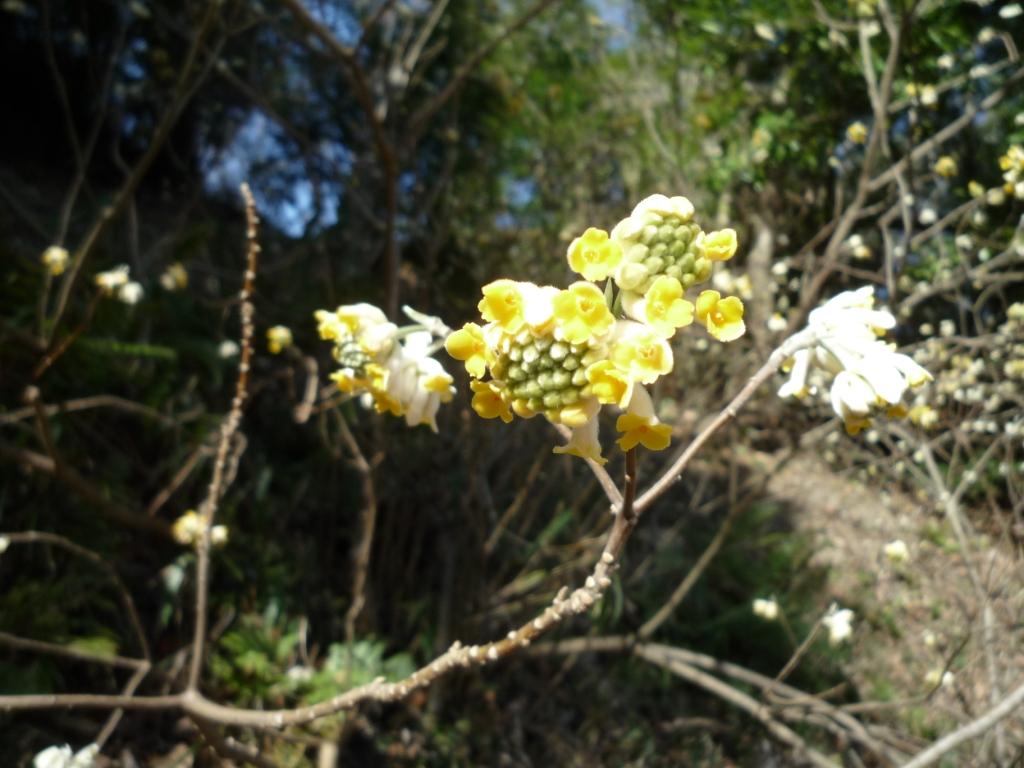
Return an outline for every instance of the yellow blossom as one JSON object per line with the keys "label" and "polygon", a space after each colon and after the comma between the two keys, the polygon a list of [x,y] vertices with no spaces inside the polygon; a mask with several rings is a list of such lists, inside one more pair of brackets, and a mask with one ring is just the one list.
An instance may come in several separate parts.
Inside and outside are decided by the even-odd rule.
{"label": "yellow blossom", "polygon": [[165,290],[172,291],[184,290],[188,284],[188,273],[182,262],[174,262],[167,267],[160,278],[160,284]]}
{"label": "yellow blossom", "polygon": [[317,329],[322,340],[338,340],[348,336],[350,329],[341,321],[336,313],[320,309],[315,311],[314,316],[318,324]]}
{"label": "yellow blossom", "polygon": [[268,329],[266,333],[269,350],[271,354],[279,354],[286,348],[292,345],[293,339],[291,330],[287,327],[282,325],[278,325]]}
{"label": "yellow blossom", "polygon": [[590,384],[590,392],[600,403],[617,405],[624,408],[628,403],[632,395],[633,382],[626,373],[617,368],[610,360],[600,360],[589,367],[586,372],[587,379]]}
{"label": "yellow blossom", "polygon": [[975,180],[971,180],[968,184],[967,187],[969,195],[973,198],[978,198],[985,194],[985,190],[984,186]]}
{"label": "yellow blossom", "polygon": [[554,317],[559,322],[565,340],[572,344],[582,343],[594,337],[604,335],[614,323],[614,318],[606,305],[603,292],[594,284],[586,281],[578,281],[565,290],[558,293],[553,300]]}
{"label": "yellow blossom", "polygon": [[441,403],[449,403],[453,398],[453,381],[452,377],[445,373],[440,373],[425,378],[422,383],[424,389],[428,392],[439,394]]}
{"label": "yellow blossom", "polygon": [[596,415],[600,407],[591,407],[589,410],[593,415],[583,423],[573,428],[568,444],[553,447],[553,452],[557,454],[568,454],[582,458],[592,460],[602,465],[608,461],[601,455],[601,447],[598,437],[598,430],[599,422]]}
{"label": "yellow blossom", "polygon": [[683,287],[677,279],[667,276],[659,276],[644,296],[644,321],[659,335],[665,338],[671,338],[677,329],[693,323],[694,305],[683,298]]}
{"label": "yellow blossom", "polygon": [[482,288],[483,298],[478,304],[478,308],[484,319],[490,322],[494,322],[504,330],[510,333],[516,333],[521,329],[524,323],[524,300],[519,286],[515,281],[508,279],[500,279],[490,283]]}
{"label": "yellow blossom", "polygon": [[390,413],[396,417],[404,415],[404,410],[401,403],[394,397],[385,390],[374,387],[370,391],[372,397],[375,410],[379,413]]}
{"label": "yellow blossom", "polygon": [[955,176],[958,170],[956,161],[951,155],[942,155],[936,162],[933,169],[937,175],[947,178]]}
{"label": "yellow blossom", "polygon": [[343,370],[338,370],[330,374],[329,378],[334,381],[340,391],[345,394],[352,394],[358,389],[366,386],[366,382],[351,375]]}
{"label": "yellow blossom", "polygon": [[470,385],[474,393],[471,404],[475,412],[481,417],[486,419],[501,418],[503,422],[508,423],[512,421],[513,417],[501,390],[492,382],[471,381]]}
{"label": "yellow blossom", "polygon": [[484,375],[488,361],[488,346],[485,341],[482,328],[474,323],[465,323],[462,329],[453,332],[445,340],[445,348],[451,357],[464,362],[466,369],[470,376],[479,379]]}
{"label": "yellow blossom", "polygon": [[703,247],[705,256],[712,261],[725,261],[730,259],[736,252],[738,246],[737,235],[734,229],[727,228],[707,233],[703,241]]}
{"label": "yellow blossom", "polygon": [[744,310],[742,302],[739,298],[731,296],[723,299],[717,291],[711,290],[705,290],[699,296],[696,303],[696,315],[698,320],[704,324],[711,335],[718,340],[724,342],[732,341],[742,336],[745,331],[745,325],[743,321],[743,314]]}
{"label": "yellow blossom", "polygon": [[60,276],[66,269],[69,259],[69,253],[65,248],[58,246],[49,246],[43,253],[40,259],[51,276]]}
{"label": "yellow blossom", "polygon": [[673,359],[671,348],[664,339],[649,329],[639,324],[631,324],[628,330],[615,343],[612,349],[610,358],[614,364],[634,381],[646,384],[653,383],[658,377],[672,371]]}
{"label": "yellow blossom", "polygon": [[623,435],[616,441],[623,451],[631,450],[640,444],[649,450],[659,451],[667,448],[671,440],[671,426],[658,423],[654,417],[647,417],[634,413],[626,413],[619,416],[616,422],[616,429]]}
{"label": "yellow blossom", "polygon": [[849,125],[846,131],[847,139],[851,142],[857,144],[863,144],[866,142],[868,135],[868,130],[866,126],[863,122],[858,121]]}
{"label": "yellow blossom", "polygon": [[610,239],[606,231],[595,228],[588,228],[583,235],[573,240],[568,249],[567,256],[570,268],[590,281],[598,281],[607,278],[621,262],[623,254],[621,246],[618,241]]}

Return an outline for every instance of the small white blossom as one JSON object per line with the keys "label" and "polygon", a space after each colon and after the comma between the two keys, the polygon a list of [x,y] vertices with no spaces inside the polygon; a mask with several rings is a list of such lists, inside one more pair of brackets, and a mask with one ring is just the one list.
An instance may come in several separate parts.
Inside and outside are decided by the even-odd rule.
{"label": "small white blossom", "polygon": [[135,305],[141,300],[144,294],[144,289],[140,283],[133,281],[129,281],[120,286],[117,292],[117,297],[119,301],[129,305]]}
{"label": "small white blossom", "polygon": [[94,278],[95,283],[104,295],[108,296],[112,296],[129,281],[129,266],[122,264],[104,272],[97,273]]}
{"label": "small white blossom", "polygon": [[852,635],[852,623],[855,617],[854,611],[847,609],[841,609],[833,602],[822,622],[828,631],[830,644],[836,646],[849,639]]}
{"label": "small white blossom", "polygon": [[755,615],[767,621],[773,621],[777,619],[779,615],[779,608],[778,604],[774,598],[769,599],[755,598],[752,604],[752,610]]}
{"label": "small white blossom", "polygon": [[222,341],[218,347],[218,356],[222,359],[229,359],[239,354],[240,349],[238,343],[227,338],[226,340]]}
{"label": "small white blossom", "polygon": [[7,550],[10,544],[10,539],[6,536],[0,536],[0,555]]}
{"label": "small white blossom", "polygon": [[938,668],[933,668],[925,675],[925,684],[930,688],[935,688],[939,687],[946,688],[952,686],[955,678],[952,672]]}
{"label": "small white blossom", "polygon": [[51,276],[59,276],[66,270],[70,257],[69,253],[65,248],[53,245],[47,248],[43,253],[41,257],[41,261]]}
{"label": "small white blossom", "polygon": [[905,542],[900,539],[896,539],[885,544],[883,550],[886,558],[891,562],[895,564],[906,562],[909,558],[909,551]]}
{"label": "small white blossom", "polygon": [[32,761],[33,768],[93,768],[96,756],[99,752],[99,747],[95,744],[90,744],[76,753],[72,753],[71,747],[67,745],[50,747],[37,754]]}

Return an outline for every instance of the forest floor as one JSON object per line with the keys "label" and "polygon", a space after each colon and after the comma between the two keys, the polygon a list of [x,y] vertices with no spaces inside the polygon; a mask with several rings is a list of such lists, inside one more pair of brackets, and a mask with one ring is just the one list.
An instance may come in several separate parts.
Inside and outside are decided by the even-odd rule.
{"label": "forest floor", "polygon": [[[1010,536],[974,531],[969,536],[970,558],[981,586],[981,595],[974,585],[952,527],[932,501],[920,501],[900,492],[884,491],[848,474],[837,473],[815,454],[802,452],[780,464],[769,481],[768,492],[793,510],[795,527],[815,538],[816,563],[828,567],[832,600],[856,612],[850,657],[845,669],[863,701],[886,702],[879,712],[881,721],[892,717],[891,708],[899,708],[905,726],[916,735],[926,740],[977,717],[992,705],[994,675],[1003,694],[1019,685],[1024,665],[1024,560]],[[1006,743],[1014,752],[1024,749],[1024,711],[1004,721]],[[885,556],[884,545],[900,538],[910,553],[906,562],[893,563]],[[985,602],[990,610],[991,656],[985,652]],[[974,521],[979,528],[987,521]]]}

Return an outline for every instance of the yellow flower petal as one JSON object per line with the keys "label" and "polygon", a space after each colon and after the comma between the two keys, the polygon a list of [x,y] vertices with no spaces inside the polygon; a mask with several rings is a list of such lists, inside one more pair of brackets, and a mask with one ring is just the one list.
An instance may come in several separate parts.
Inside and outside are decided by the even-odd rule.
{"label": "yellow flower petal", "polygon": [[673,366],[673,357],[671,349],[666,340],[641,324],[633,324],[636,328],[626,333],[616,341],[612,349],[610,358],[614,364],[634,381],[646,384],[653,383],[658,377],[671,371]]}
{"label": "yellow flower petal", "polygon": [[482,377],[486,370],[489,352],[484,336],[482,328],[474,323],[466,323],[462,329],[453,332],[445,340],[445,348],[451,357],[457,360],[464,361],[466,369],[470,376],[478,379]]}
{"label": "yellow flower petal", "polygon": [[614,318],[606,305],[603,292],[591,282],[578,281],[557,295],[553,301],[554,316],[565,340],[572,344],[579,344],[605,334],[614,323]]}
{"label": "yellow flower petal", "polygon": [[479,310],[486,321],[496,323],[504,330],[510,333],[516,333],[521,329],[524,323],[524,303],[522,294],[518,285],[515,281],[507,279],[499,279],[483,287],[483,298],[478,305]]}
{"label": "yellow flower petal", "polygon": [[621,262],[623,254],[621,246],[616,240],[611,240],[607,232],[596,228],[588,228],[583,235],[573,240],[568,249],[567,256],[570,268],[583,276],[586,280],[595,281],[606,279]]}
{"label": "yellow flower petal", "polygon": [[625,451],[630,450],[638,445],[642,445],[649,450],[659,451],[667,448],[671,441],[671,426],[659,423],[654,417],[645,417],[631,412],[620,415],[616,422],[616,429],[623,434],[617,442],[621,449]]}
{"label": "yellow flower petal", "polygon": [[736,252],[738,246],[737,235],[734,229],[727,228],[708,233],[703,240],[703,246],[706,257],[712,261],[725,261],[731,258]]}
{"label": "yellow flower petal", "polygon": [[683,285],[675,278],[663,275],[657,278],[644,296],[644,320],[658,335],[667,338],[672,337],[677,329],[693,323],[694,305],[683,298]]}
{"label": "yellow flower petal", "polygon": [[473,409],[481,417],[486,419],[501,418],[504,423],[512,422],[513,416],[501,390],[492,382],[471,381],[470,385],[474,393],[471,404]]}
{"label": "yellow flower petal", "polygon": [[719,341],[726,342],[732,341],[742,336],[745,331],[745,325],[743,321],[744,308],[741,300],[737,297],[729,297],[722,299],[719,293],[713,290],[705,290],[699,295],[696,305],[696,315],[698,320],[704,324],[710,334]]}
{"label": "yellow flower petal", "polygon": [[611,360],[600,360],[587,368],[586,373],[587,380],[590,384],[590,393],[602,404],[613,404],[623,408],[629,403],[633,390],[633,380],[624,372],[615,366]]}

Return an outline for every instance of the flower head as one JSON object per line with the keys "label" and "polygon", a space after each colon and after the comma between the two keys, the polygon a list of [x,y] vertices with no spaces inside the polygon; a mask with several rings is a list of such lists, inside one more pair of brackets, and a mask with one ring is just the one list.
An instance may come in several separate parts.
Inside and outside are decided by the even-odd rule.
{"label": "flower head", "polygon": [[293,343],[293,336],[291,330],[287,326],[277,325],[268,329],[266,333],[268,349],[271,354],[279,354],[286,348],[290,347]]}
{"label": "flower head", "polygon": [[710,290],[701,291],[696,303],[696,315],[698,320],[704,324],[710,334],[719,341],[726,342],[732,341],[743,335],[745,331],[745,325],[743,319],[744,308],[741,300],[737,297],[731,296],[723,299],[718,291]]}
{"label": "flower head", "polygon": [[897,353],[878,338],[878,334],[895,326],[895,319],[890,313],[873,308],[873,288],[867,286],[858,290],[841,293],[810,313],[807,332],[813,340],[812,345],[794,354],[790,379],[779,391],[780,396],[801,396],[807,394],[809,373],[817,367],[835,375],[829,395],[833,410],[842,418],[849,434],[856,434],[870,425],[872,415],[880,411],[889,416],[902,415],[901,401],[908,388],[918,387],[931,379],[930,374],[910,357]]}
{"label": "flower head", "polygon": [[706,234],[702,241],[704,253],[711,261],[725,261],[731,259],[736,252],[738,246],[737,235],[734,229],[728,228]]}
{"label": "flower head", "polygon": [[55,276],[59,276],[65,271],[70,258],[69,252],[63,247],[52,245],[45,250],[41,256],[41,260],[50,275]]}
{"label": "flower head", "polygon": [[885,557],[891,562],[895,564],[906,562],[909,558],[909,551],[905,542],[901,539],[896,539],[885,544],[883,550]]}
{"label": "flower head", "polygon": [[483,287],[482,291],[483,296],[478,306],[482,316],[485,320],[495,323],[504,330],[513,333],[521,329],[525,321],[524,316],[524,299],[518,283],[508,279],[499,279]]}
{"label": "flower head", "polygon": [[553,302],[553,316],[559,324],[563,338],[571,344],[579,344],[601,336],[605,335],[614,323],[614,319],[606,304],[603,292],[592,283],[583,281],[578,281],[556,295]]}
{"label": "flower head", "polygon": [[933,169],[937,175],[947,178],[951,178],[957,174],[958,168],[956,160],[951,155],[942,155],[936,162]]}
{"label": "flower head", "polygon": [[450,334],[445,340],[445,349],[452,357],[465,363],[465,367],[470,376],[477,379],[482,378],[485,374],[488,361],[489,348],[484,338],[482,327],[474,323],[466,323],[463,328]]}
{"label": "flower head", "polygon": [[169,265],[162,274],[160,278],[160,284],[165,290],[173,292],[183,290],[188,286],[188,273],[183,264],[179,261]]}
{"label": "flower head", "polygon": [[619,335],[613,345],[610,358],[614,365],[636,382],[647,384],[653,383],[658,378],[672,370],[674,362],[671,348],[665,339],[646,326],[633,322],[625,321],[620,323]]}
{"label": "flower head", "polygon": [[836,646],[849,639],[852,635],[852,625],[855,615],[851,609],[841,609],[833,603],[822,621],[828,632],[830,645]]}
{"label": "flower head", "polygon": [[452,378],[432,356],[442,344],[434,336],[448,336],[453,349],[463,354],[468,368],[477,369],[473,358],[478,350],[479,327],[469,324],[461,331],[452,333],[440,319],[403,307],[404,312],[417,323],[401,329],[389,321],[378,307],[365,303],[339,306],[335,311],[317,310],[314,315],[321,338],[334,343],[333,356],[341,367],[329,375],[343,394],[359,397],[363,406],[404,418],[409,427],[424,425],[437,432],[436,416],[441,404],[451,402],[455,392]]}
{"label": "flower head", "polygon": [[606,231],[591,227],[586,230],[583,235],[574,239],[568,248],[567,257],[570,268],[589,281],[598,281],[606,279],[622,261],[622,247],[618,241],[610,239]]}
{"label": "flower head", "polygon": [[511,422],[513,417],[503,392],[494,382],[471,381],[470,386],[474,393],[472,400],[472,406],[478,415],[486,419],[499,418],[506,423]]}
{"label": "flower head", "polygon": [[757,598],[753,600],[752,607],[753,613],[757,616],[767,621],[773,621],[777,619],[779,615],[779,606],[777,602],[774,598],[767,599],[763,598]]}
{"label": "flower head", "polygon": [[144,289],[140,283],[133,281],[129,281],[120,286],[117,291],[117,299],[123,303],[130,305],[135,305],[141,300],[144,294]]}
{"label": "flower head", "polygon": [[868,131],[867,127],[863,122],[857,121],[848,126],[846,132],[847,139],[852,143],[857,144],[863,144],[867,141]]}
{"label": "flower head", "polygon": [[116,291],[129,282],[129,266],[122,264],[104,272],[97,273],[94,278],[95,283],[104,296],[113,296]]}
{"label": "flower head", "polygon": [[634,319],[647,325],[665,339],[673,337],[677,330],[692,323],[694,314],[694,305],[683,298],[683,287],[677,279],[663,275],[658,277],[643,296],[629,292],[623,293],[623,306],[627,314]]}

